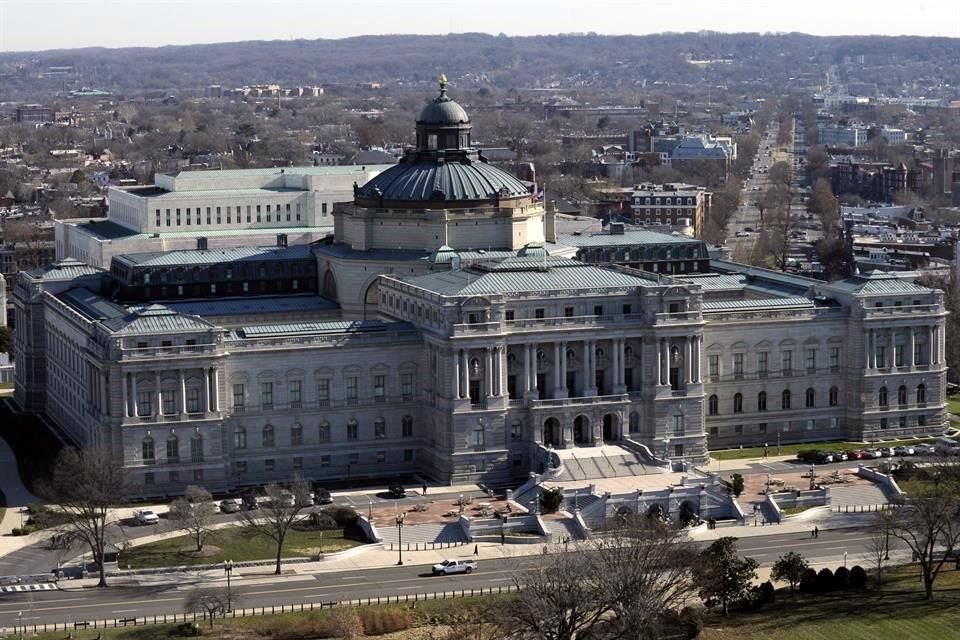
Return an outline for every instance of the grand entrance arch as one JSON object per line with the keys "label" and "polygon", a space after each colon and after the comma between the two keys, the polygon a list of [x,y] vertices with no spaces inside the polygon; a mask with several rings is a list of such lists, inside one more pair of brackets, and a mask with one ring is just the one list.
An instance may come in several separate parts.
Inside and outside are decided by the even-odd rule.
{"label": "grand entrance arch", "polygon": [[562,434],[560,422],[557,418],[551,417],[543,423],[543,436],[542,440],[544,445],[547,446],[560,447],[562,440]]}
{"label": "grand entrance arch", "polygon": [[582,445],[589,444],[590,440],[590,421],[585,415],[578,415],[574,420],[574,445]]}
{"label": "grand entrance arch", "polygon": [[621,428],[618,415],[611,413],[603,415],[603,441],[608,442],[619,441],[621,438]]}

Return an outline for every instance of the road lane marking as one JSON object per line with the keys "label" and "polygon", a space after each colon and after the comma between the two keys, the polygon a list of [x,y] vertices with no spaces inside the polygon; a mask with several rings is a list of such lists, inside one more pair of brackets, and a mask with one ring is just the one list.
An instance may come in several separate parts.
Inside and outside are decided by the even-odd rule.
{"label": "road lane marking", "polygon": [[122,609],[120,610],[112,610],[113,613],[123,613],[136,612],[140,610],[138,609]]}
{"label": "road lane marking", "polygon": [[322,593],[318,594],[314,594],[304,595],[301,597],[304,599],[309,599],[322,597],[329,596],[329,594],[327,593]]}

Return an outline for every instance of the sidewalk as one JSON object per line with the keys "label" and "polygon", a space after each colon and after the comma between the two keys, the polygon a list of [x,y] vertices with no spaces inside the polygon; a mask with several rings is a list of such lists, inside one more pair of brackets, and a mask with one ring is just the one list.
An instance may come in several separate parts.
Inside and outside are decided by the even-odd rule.
{"label": "sidewalk", "polygon": [[6,503],[6,510],[3,519],[0,523],[0,536],[5,536],[10,534],[13,528],[21,527],[21,517],[19,510],[33,503],[43,503],[44,501],[32,495],[23,485],[19,475],[16,457],[13,451],[4,439],[0,437],[0,488],[4,495]]}
{"label": "sidewalk", "polygon": [[[776,456],[772,455],[767,457],[745,458],[718,460],[720,459],[711,458],[709,464],[697,466],[699,470],[710,473],[726,473],[726,470],[742,469],[749,466],[754,465],[777,462],[784,462],[796,460],[796,454]],[[761,474],[761,469],[756,471]]]}

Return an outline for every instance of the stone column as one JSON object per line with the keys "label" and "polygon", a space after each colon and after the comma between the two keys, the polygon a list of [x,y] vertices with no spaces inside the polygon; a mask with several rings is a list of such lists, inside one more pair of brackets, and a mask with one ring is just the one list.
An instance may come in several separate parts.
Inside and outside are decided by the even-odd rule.
{"label": "stone column", "polygon": [[129,391],[128,387],[129,383],[129,375],[126,373],[122,373],[122,382],[121,386],[122,394],[122,409],[124,418],[128,417],[131,415],[129,403]]}
{"label": "stone column", "polygon": [[662,356],[662,337],[656,344],[656,367],[657,385],[662,385],[662,373],[663,369]]}
{"label": "stone column", "polygon": [[876,354],[877,348],[876,334],[874,329],[870,329],[869,334],[869,367],[872,371],[877,368]]}
{"label": "stone column", "polygon": [[531,389],[531,346],[526,343],[523,347],[523,360],[524,374],[523,391],[525,396]]}
{"label": "stone column", "polygon": [[913,370],[916,366],[915,357],[916,341],[915,343],[915,328],[911,327],[909,330],[909,354],[907,354],[909,366],[909,370]]}
{"label": "stone column", "polygon": [[131,378],[132,388],[131,392],[133,403],[133,409],[132,413],[133,417],[139,417],[138,401],[137,390],[137,376],[136,372],[131,372]]}
{"label": "stone column", "polygon": [[218,368],[214,367],[212,371],[213,371],[213,381],[212,396],[214,405],[213,410],[216,411],[220,411],[219,404],[219,372]]}
{"label": "stone column", "polygon": [[662,370],[661,371],[661,384],[668,387],[670,383],[669,375],[670,365],[670,345],[668,339],[664,338],[661,342],[661,348],[662,352],[661,357]]}
{"label": "stone column", "polygon": [[493,366],[492,349],[486,346],[485,351],[484,374],[484,384],[486,397],[490,397],[494,395],[493,388],[493,372],[492,370]]}
{"label": "stone column", "polygon": [[99,373],[98,378],[100,386],[101,408],[101,413],[104,415],[111,415],[110,399],[110,395],[109,391],[110,387],[109,380],[109,373]]}
{"label": "stone column", "polygon": [[935,338],[935,330],[934,326],[928,326],[928,365],[932,366],[935,362],[936,355]]}
{"label": "stone column", "polygon": [[895,329],[890,328],[890,370],[895,372],[896,368],[896,333]]}
{"label": "stone column", "polygon": [[538,362],[538,344],[534,344],[530,345],[531,353],[531,375],[530,384],[531,392],[534,396],[538,396],[539,392],[537,386]]}
{"label": "stone column", "polygon": [[554,384],[553,397],[557,398],[561,397],[561,381],[560,377],[561,371],[560,353],[561,349],[559,342],[553,342],[553,362]]}
{"label": "stone column", "polygon": [[561,397],[565,397],[569,396],[569,391],[567,388],[567,375],[568,371],[567,352],[567,342],[560,342],[560,385]]}
{"label": "stone column", "polygon": [[587,396],[595,396],[598,392],[596,385],[596,343],[592,340],[588,340],[584,342],[585,358],[585,369],[584,394]]}
{"label": "stone column", "polygon": [[183,370],[179,370],[180,398],[180,408],[183,415],[187,414],[187,401],[185,380],[185,376]]}
{"label": "stone column", "polygon": [[453,379],[455,387],[455,393],[454,395],[455,399],[459,399],[461,397],[460,392],[460,383],[461,379],[460,370],[460,362],[459,353],[455,352],[453,357],[454,371],[454,377]]}
{"label": "stone column", "polygon": [[684,382],[693,383],[692,341],[692,337],[688,336],[685,339],[685,351],[684,374],[683,376]]}
{"label": "stone column", "polygon": [[459,398],[469,398],[469,356],[468,351],[465,349],[460,351],[461,363],[461,368],[460,372],[461,376],[460,380],[461,390]]}
{"label": "stone column", "polygon": [[156,400],[157,408],[154,415],[161,416],[162,414],[162,401],[161,378],[160,373],[156,371],[155,376],[155,380]]}
{"label": "stone column", "polygon": [[701,383],[702,369],[701,359],[702,355],[701,351],[702,347],[702,336],[695,336],[694,351],[695,366],[694,373],[695,378],[694,383]]}
{"label": "stone column", "polygon": [[[210,411],[210,378],[209,371],[205,366],[200,370],[202,371],[203,387],[203,403],[202,410],[204,414]],[[275,387],[274,393],[276,393],[276,389]]]}

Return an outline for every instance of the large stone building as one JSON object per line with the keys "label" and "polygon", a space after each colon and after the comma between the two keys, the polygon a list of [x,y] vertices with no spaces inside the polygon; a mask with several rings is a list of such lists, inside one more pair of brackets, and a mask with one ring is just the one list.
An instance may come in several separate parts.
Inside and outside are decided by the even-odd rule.
{"label": "large stone building", "polygon": [[631,195],[631,215],[633,223],[647,226],[656,225],[664,225],[677,228],[689,228],[696,237],[703,233],[704,222],[712,205],[712,193],[695,185],[679,183],[667,183],[665,184],[646,184],[636,185]]}
{"label": "large stone building", "polygon": [[303,247],[270,246],[228,254],[224,248],[116,256],[109,271],[68,259],[17,277],[16,400],[25,409],[44,412],[71,439],[84,446],[106,446],[131,474],[137,496],[173,495],[198,482],[216,491],[288,478],[296,472],[317,480],[423,476],[446,482],[515,483],[552,465],[556,450],[619,442],[653,465],[702,463],[710,446],[824,439],[860,439],[936,432],[945,424],[942,293],[887,276],[860,277],[830,284],[720,261],[703,274],[696,240],[681,245],[698,267],[673,276],[624,266],[640,262],[630,248],[601,255],[593,265],[572,258],[585,248],[562,243],[553,211],[536,198],[534,186],[489,165],[471,146],[469,116],[442,88],[417,121],[417,149],[354,191],[353,201],[333,206],[334,236],[311,247],[316,274],[304,275]]}

